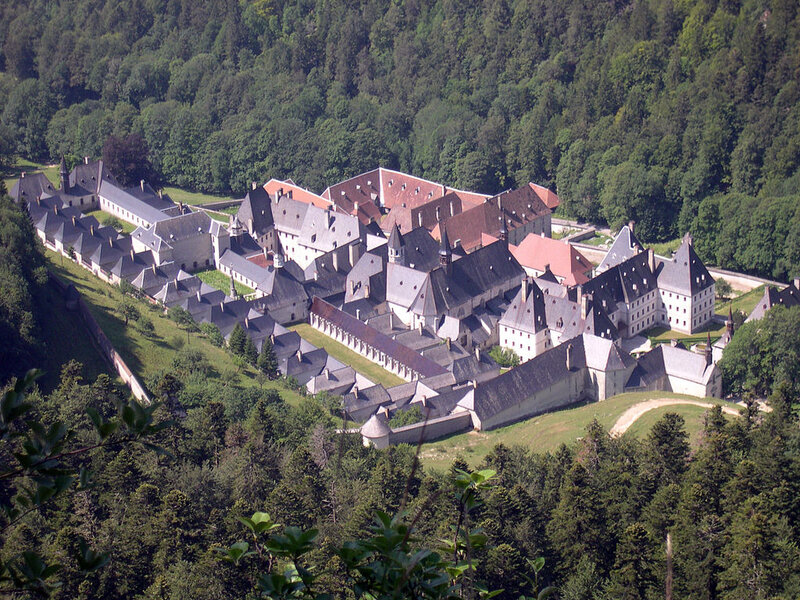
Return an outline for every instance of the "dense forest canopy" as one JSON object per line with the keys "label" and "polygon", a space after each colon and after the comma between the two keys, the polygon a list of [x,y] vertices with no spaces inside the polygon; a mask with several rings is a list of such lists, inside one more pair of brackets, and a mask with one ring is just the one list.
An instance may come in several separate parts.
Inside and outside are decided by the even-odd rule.
{"label": "dense forest canopy", "polygon": [[[778,207],[796,206],[800,172],[800,13],[794,0],[678,0],[606,1],[484,0],[479,2],[402,0],[331,1],[327,0],[67,0],[5,1],[0,22],[0,120],[9,150],[30,158],[52,159],[62,154],[99,156],[107,137],[140,134],[149,147],[153,164],[167,182],[196,190],[242,194],[250,181],[287,177],[317,192],[338,180],[381,165],[469,189],[492,193],[532,181],[558,189],[565,213],[616,227],[633,218],[644,240],[668,240],[689,229],[712,233],[700,255],[721,265],[785,279],[800,269],[800,217]],[[742,240],[741,231],[765,224],[792,234],[777,240]],[[721,230],[747,247],[738,252],[715,240]]]}

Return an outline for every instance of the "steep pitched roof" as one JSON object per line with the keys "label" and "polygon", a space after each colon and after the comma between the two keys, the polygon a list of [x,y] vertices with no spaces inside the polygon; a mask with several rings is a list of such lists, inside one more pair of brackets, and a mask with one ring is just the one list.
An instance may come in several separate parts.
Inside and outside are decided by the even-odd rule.
{"label": "steep pitched roof", "polygon": [[756,320],[762,318],[769,309],[778,304],[790,307],[800,305],[800,288],[796,287],[797,281],[783,289],[779,290],[771,286],[766,286],[763,296],[748,317],[747,321]]}
{"label": "steep pitched roof", "polygon": [[281,181],[276,179],[271,179],[262,187],[267,193],[276,198],[285,195],[289,195],[292,199],[319,207],[324,209],[331,207],[331,201],[295,184],[292,180]]}
{"label": "steep pitched roof", "polygon": [[690,238],[686,237],[680,247],[674,255],[671,261],[665,261],[658,275],[658,286],[663,289],[691,296],[714,285],[715,281],[701,260],[694,251]]}
{"label": "steep pitched roof", "polygon": [[647,253],[639,253],[601,273],[582,286],[584,293],[592,295],[595,302],[599,302],[603,309],[612,313],[616,308],[617,303],[623,302],[628,304],[654,290],[660,282],[656,280],[656,276],[651,270]]}
{"label": "steep pitched roof", "polygon": [[236,217],[241,225],[248,228],[252,225],[252,229],[257,235],[261,235],[270,229],[274,224],[271,199],[265,188],[258,187],[247,192],[237,212]]}
{"label": "steep pitched roof", "polygon": [[560,205],[560,199],[556,194],[549,189],[531,182],[528,185],[534,190],[539,198],[544,202],[546,206],[552,210],[554,210]]}
{"label": "steep pitched roof", "polygon": [[597,268],[598,273],[605,271],[619,264],[644,251],[644,247],[635,235],[629,225],[626,225],[621,228],[612,245]]}
{"label": "steep pitched roof", "polygon": [[48,193],[52,194],[56,192],[56,188],[43,173],[33,173],[26,175],[22,175],[18,181],[12,186],[9,195],[18,203],[25,201],[30,202],[34,201],[43,194]]}
{"label": "steep pitched roof", "polygon": [[499,322],[500,325],[532,333],[537,333],[547,329],[546,311],[544,294],[535,282],[524,282],[519,291]]}

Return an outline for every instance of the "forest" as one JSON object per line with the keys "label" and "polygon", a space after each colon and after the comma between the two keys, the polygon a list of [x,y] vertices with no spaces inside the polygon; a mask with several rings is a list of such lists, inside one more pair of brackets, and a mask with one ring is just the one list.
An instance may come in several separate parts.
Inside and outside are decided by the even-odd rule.
{"label": "forest", "polygon": [[493,193],[532,181],[558,190],[564,215],[617,227],[632,219],[644,241],[663,241],[693,231],[702,258],[720,266],[784,280],[800,272],[800,216],[797,212],[800,171],[800,12],[795,0],[609,0],[605,2],[525,0],[362,0],[354,3],[331,0],[65,0],[61,2],[9,0],[0,7],[0,156],[47,160],[100,155],[107,138],[138,134],[145,140],[156,173],[172,186],[223,194],[243,194],[251,181],[286,177],[316,192],[342,179],[379,166],[395,168],[461,188]]}

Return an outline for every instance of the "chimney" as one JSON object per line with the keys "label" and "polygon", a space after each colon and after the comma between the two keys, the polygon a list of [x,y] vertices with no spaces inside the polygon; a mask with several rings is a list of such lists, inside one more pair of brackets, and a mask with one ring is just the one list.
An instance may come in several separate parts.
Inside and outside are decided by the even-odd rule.
{"label": "chimney", "polygon": [[472,387],[473,389],[477,389],[478,383],[476,379],[474,379],[471,381]]}
{"label": "chimney", "polygon": [[25,171],[21,172],[20,177],[21,179],[25,177],[25,172],[23,172]]}
{"label": "chimney", "polygon": [[249,317],[246,316],[244,320],[244,325],[245,329],[249,329],[250,322]]}
{"label": "chimney", "polygon": [[140,181],[140,187],[142,191],[144,191],[145,181],[146,180],[142,179]]}
{"label": "chimney", "polygon": [[94,236],[95,234],[95,229],[93,224],[91,224],[90,227],[90,235]]}
{"label": "chimney", "polygon": [[582,300],[583,293],[582,286],[581,284],[578,284],[575,289],[576,289],[576,302],[580,304]]}
{"label": "chimney", "polygon": [[358,386],[354,384],[351,390],[351,391],[355,398],[358,398],[359,390]]}
{"label": "chimney", "polygon": [[656,268],[656,264],[654,251],[652,248],[648,248],[647,252],[648,256],[648,263],[650,271],[655,275]]}
{"label": "chimney", "polygon": [[113,239],[111,238],[108,239],[109,247],[113,248]]}
{"label": "chimney", "polygon": [[632,235],[634,232],[635,222],[634,220],[630,220],[628,223],[628,227]]}
{"label": "chimney", "polygon": [[574,349],[571,343],[567,345],[566,352],[566,369],[571,372],[575,368],[574,361]]}
{"label": "chimney", "polygon": [[89,164],[89,156],[84,156],[83,158],[84,164]]}
{"label": "chimney", "polygon": [[324,370],[324,375],[326,379],[327,380],[331,380],[331,373],[330,369],[326,367]]}
{"label": "chimney", "polygon": [[580,302],[581,304],[581,318],[585,320],[588,315],[588,311],[589,303],[592,298],[591,294],[582,294]]}
{"label": "chimney", "polygon": [[163,189],[159,189],[158,191],[158,195],[160,199],[163,199]]}
{"label": "chimney", "polygon": [[356,308],[356,318],[360,320],[361,318],[361,312],[360,308]]}
{"label": "chimney", "polygon": [[202,300],[202,296],[199,287],[196,293],[196,298],[198,302],[201,302]]}
{"label": "chimney", "polygon": [[76,226],[77,222],[77,219],[75,215],[73,215],[71,221],[72,219],[72,225],[75,226]]}
{"label": "chimney", "polygon": [[302,362],[303,358],[303,354],[301,349],[298,349],[296,353],[296,357],[299,362]]}
{"label": "chimney", "polygon": [[364,298],[367,299],[370,297],[370,287],[368,281],[364,286]]}
{"label": "chimney", "polygon": [[336,272],[338,272],[339,268],[338,252],[339,251],[335,250],[332,254],[332,269]]}
{"label": "chimney", "polygon": [[550,263],[546,263],[545,266],[544,272],[546,273],[551,271],[551,267]]}
{"label": "chimney", "polygon": [[712,346],[710,336],[710,331],[707,334],[707,339],[705,351],[706,366],[710,366],[713,361]]}
{"label": "chimney", "polygon": [[256,190],[257,188],[257,182],[253,181],[251,183],[252,190]]}
{"label": "chimney", "polygon": [[348,248],[348,254],[350,266],[354,267],[360,257],[360,243],[356,242],[350,244]]}
{"label": "chimney", "polygon": [[155,276],[157,273],[157,268],[155,263],[153,263],[151,267],[152,271],[152,272]]}
{"label": "chimney", "polygon": [[482,361],[481,360],[481,353],[480,348],[477,344],[474,349],[475,351],[475,357],[478,362]]}
{"label": "chimney", "polygon": [[800,290],[800,277],[796,278],[794,278],[793,283],[795,288],[799,290]]}
{"label": "chimney", "polygon": [[521,288],[521,300],[523,304],[527,301],[528,287],[528,280],[527,276],[522,279]]}
{"label": "chimney", "polygon": [[418,323],[418,332],[421,336],[423,334],[423,330],[424,326],[422,321],[420,320]]}
{"label": "chimney", "polygon": [[448,336],[446,339],[447,350],[450,351],[451,349],[451,340]]}
{"label": "chimney", "polygon": [[359,209],[359,203],[358,201],[354,201],[353,206],[354,213],[357,213]]}
{"label": "chimney", "polygon": [[130,253],[130,257],[133,262],[135,259],[135,253],[133,248],[131,248]]}
{"label": "chimney", "polygon": [[326,209],[325,212],[325,225],[327,229],[330,229],[332,224],[332,220],[331,213],[330,209]]}
{"label": "chimney", "polygon": [[269,337],[271,345],[273,345],[274,347],[275,341],[275,336],[273,332]]}

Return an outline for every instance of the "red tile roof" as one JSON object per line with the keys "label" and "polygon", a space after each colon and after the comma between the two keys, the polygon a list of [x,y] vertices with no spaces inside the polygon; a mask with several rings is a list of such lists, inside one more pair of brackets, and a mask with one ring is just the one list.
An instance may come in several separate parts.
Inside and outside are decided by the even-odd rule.
{"label": "red tile roof", "polygon": [[553,211],[560,203],[559,197],[552,191],[544,187],[531,182],[529,185],[543,202]]}
{"label": "red tile roof", "polygon": [[293,199],[325,209],[329,208],[331,204],[330,201],[316,194],[297,185],[291,180],[282,181],[275,179],[270,179],[263,187],[270,195],[274,196],[280,192],[287,195],[291,190]]}
{"label": "red tile roof", "polygon": [[[565,285],[570,286],[586,283],[590,278],[592,263],[573,246],[566,242],[529,233],[518,246],[509,245],[510,252],[523,267],[533,269],[544,273],[548,265],[553,274]],[[485,245],[497,240],[493,236],[484,235],[481,242]]]}

